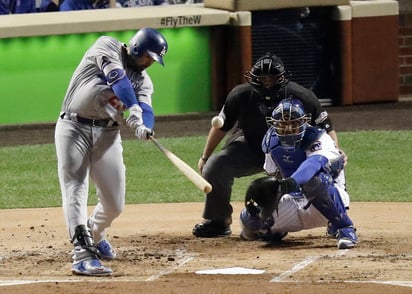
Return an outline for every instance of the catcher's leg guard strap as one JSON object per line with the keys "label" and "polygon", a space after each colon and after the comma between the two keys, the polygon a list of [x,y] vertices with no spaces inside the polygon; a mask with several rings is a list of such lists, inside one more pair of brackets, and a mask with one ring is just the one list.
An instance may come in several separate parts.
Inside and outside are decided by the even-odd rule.
{"label": "catcher's leg guard strap", "polygon": [[341,199],[338,191],[334,185],[331,178],[328,174],[324,173],[320,173],[319,175],[313,178],[307,183],[302,186],[305,193],[305,195],[312,204],[337,228],[352,226],[353,224],[346,212],[346,209]]}

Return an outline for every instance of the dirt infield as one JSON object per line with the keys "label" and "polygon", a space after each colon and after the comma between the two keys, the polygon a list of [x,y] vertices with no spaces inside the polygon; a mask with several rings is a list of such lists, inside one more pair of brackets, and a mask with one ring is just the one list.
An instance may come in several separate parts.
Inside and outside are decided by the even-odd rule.
{"label": "dirt infield", "polygon": [[[242,207],[241,203],[234,203],[233,235],[227,238],[197,239],[191,235],[192,226],[201,220],[203,203],[189,203],[128,205],[123,213],[114,223],[108,232],[108,238],[117,249],[119,258],[107,264],[115,271],[111,278],[74,277],[70,272],[70,252],[72,245],[68,242],[61,208],[0,210],[0,293],[188,293],[405,293],[412,293],[412,203],[351,203],[350,214],[356,225],[361,243],[353,250],[337,250],[336,241],[326,237],[324,228],[289,234],[282,243],[269,245],[259,242],[244,242],[239,239],[240,228],[237,217]],[[412,102],[403,102],[352,107],[338,107],[328,109],[338,131],[365,129],[412,129]],[[206,134],[211,115],[194,115],[190,116],[158,119],[158,137]],[[48,125],[26,126],[0,128],[0,146],[53,142],[53,125]],[[262,274],[197,274],[196,271],[226,268],[263,270]],[[130,133],[123,132],[125,139]]]}
{"label": "dirt infield", "polygon": [[[191,234],[192,227],[199,219],[199,213],[202,209],[203,203],[182,203],[178,204],[148,204],[127,206],[125,211],[109,231],[109,238],[117,248],[119,260],[105,263],[114,269],[114,276],[110,278],[96,278],[71,276],[69,254],[71,246],[67,239],[60,208],[1,210],[0,214],[2,221],[0,228],[0,293],[120,293],[124,291],[128,293],[252,293],[320,293],[412,293],[412,240],[411,203],[353,203],[350,213],[357,225],[361,242],[357,248],[350,250],[337,250],[335,240],[326,237],[324,228],[290,234],[282,243],[269,246],[259,242],[244,242],[239,239],[240,228],[236,219],[232,227],[233,233],[230,238],[196,239]],[[262,275],[203,275],[194,273],[201,270],[228,268],[234,267],[264,270]],[[241,203],[234,203],[235,216],[240,212]]]}

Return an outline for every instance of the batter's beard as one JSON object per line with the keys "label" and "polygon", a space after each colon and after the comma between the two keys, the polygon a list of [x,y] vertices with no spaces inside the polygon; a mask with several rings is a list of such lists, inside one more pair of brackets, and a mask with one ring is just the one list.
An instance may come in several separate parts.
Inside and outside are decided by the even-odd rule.
{"label": "batter's beard", "polygon": [[127,61],[126,62],[126,66],[132,70],[132,71],[140,73],[144,70],[145,70],[145,67],[143,66],[136,65],[135,60],[136,59],[127,52],[127,48],[125,45],[123,48],[123,60]]}
{"label": "batter's beard", "polygon": [[140,66],[135,64],[134,59],[132,56],[128,55],[127,58],[127,66],[135,72],[139,72],[139,73],[143,71],[145,68],[144,66]]}

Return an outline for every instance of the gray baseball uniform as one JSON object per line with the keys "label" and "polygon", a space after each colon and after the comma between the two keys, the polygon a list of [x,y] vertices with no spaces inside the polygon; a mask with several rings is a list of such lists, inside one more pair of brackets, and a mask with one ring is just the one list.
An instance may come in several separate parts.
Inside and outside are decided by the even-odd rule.
{"label": "gray baseball uniform", "polygon": [[85,54],[75,71],[72,77],[67,90],[55,131],[55,141],[58,163],[58,172],[62,195],[62,204],[70,238],[74,236],[75,229],[78,225],[86,224],[88,217],[87,205],[89,188],[89,175],[96,186],[98,202],[92,213],[88,224],[91,228],[93,237],[97,244],[105,235],[105,230],[122,211],[125,203],[125,169],[122,152],[122,142],[118,126],[125,123],[123,116],[123,112],[126,108],[124,104],[114,93],[110,85],[111,81],[116,79],[113,75],[124,71],[130,80],[138,102],[142,102],[151,107],[151,96],[153,92],[153,85],[151,79],[145,71],[139,72],[128,66],[125,45],[110,37],[102,36],[96,41]]}

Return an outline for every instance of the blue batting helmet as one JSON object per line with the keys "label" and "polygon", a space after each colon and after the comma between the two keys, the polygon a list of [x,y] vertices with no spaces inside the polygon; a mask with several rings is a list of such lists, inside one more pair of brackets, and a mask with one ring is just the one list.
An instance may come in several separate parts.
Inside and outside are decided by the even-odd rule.
{"label": "blue batting helmet", "polygon": [[154,29],[150,28],[142,28],[129,40],[130,54],[133,56],[141,56],[145,52],[150,55],[153,59],[159,63],[164,66],[163,57],[166,53],[168,49],[168,45],[166,40],[161,33]]}

